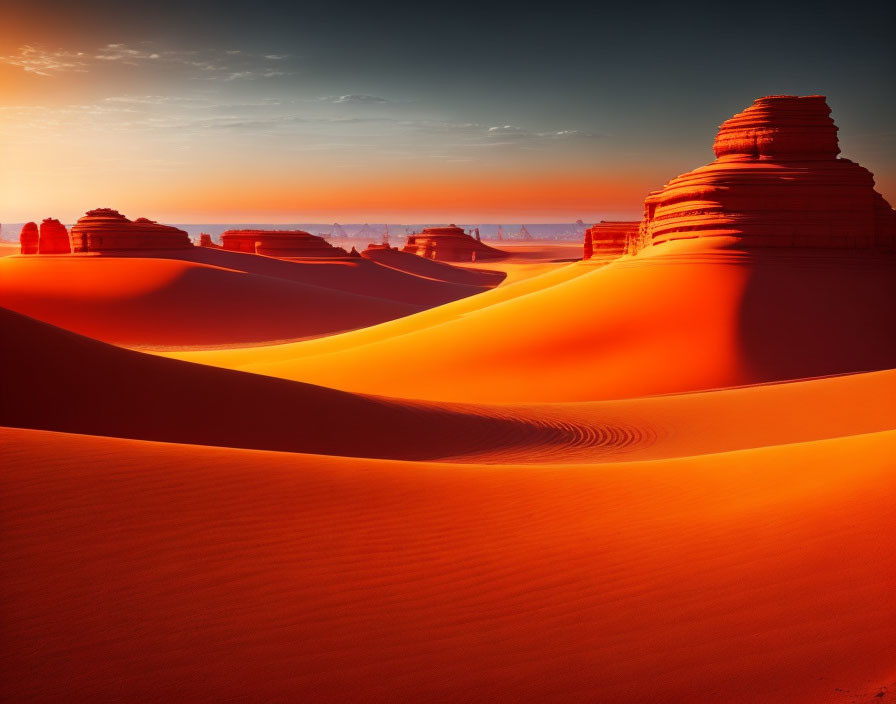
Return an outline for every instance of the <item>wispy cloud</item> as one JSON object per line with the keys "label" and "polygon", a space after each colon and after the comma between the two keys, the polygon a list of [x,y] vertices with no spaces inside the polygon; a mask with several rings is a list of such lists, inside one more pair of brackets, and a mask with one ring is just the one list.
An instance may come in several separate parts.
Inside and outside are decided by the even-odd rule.
{"label": "wispy cloud", "polygon": [[271,78],[273,77],[287,75],[286,72],[274,70],[259,70],[257,71],[247,70],[228,73],[222,80],[229,81],[247,79],[252,80],[260,78]]}
{"label": "wispy cloud", "polygon": [[521,127],[507,124],[509,125],[497,126],[492,126],[487,129],[490,134],[500,134],[504,135],[509,134],[524,134],[527,132]]}
{"label": "wispy cloud", "polygon": [[556,131],[534,131],[519,126],[506,124],[501,126],[492,126],[488,128],[488,136],[493,137],[498,136],[505,139],[528,139],[535,138],[566,139],[581,138],[588,139],[595,138],[599,136],[588,132],[567,129]]}
{"label": "wispy cloud", "polygon": [[594,140],[604,136],[584,131],[571,129],[547,131],[534,130],[520,125],[507,124],[490,126],[472,122],[447,122],[428,120],[409,120],[401,122],[411,131],[435,136],[444,135],[453,136],[460,141],[452,144],[453,147],[467,148],[526,147],[553,141]]}
{"label": "wispy cloud", "polygon": [[[259,103],[254,105],[217,103],[195,99],[148,95],[144,96],[122,96],[105,99],[93,104],[73,105],[54,107],[28,105],[14,106],[0,106],[0,124],[6,132],[37,134],[41,132],[58,133],[93,132],[112,133],[159,133],[184,137],[199,137],[225,134],[262,135],[309,139],[314,144],[323,136],[344,134],[357,141],[397,130],[398,120],[384,117],[337,116],[246,112],[248,108],[277,107],[276,103]],[[158,106],[167,106],[165,110],[157,111]]]}
{"label": "wispy cloud", "polygon": [[[36,129],[66,125],[69,129],[158,130],[175,130],[192,133],[219,133],[223,131],[285,135],[308,134],[308,130],[323,130],[328,134],[344,134],[355,139],[392,135],[410,145],[441,144],[447,148],[488,148],[529,145],[559,140],[594,139],[596,135],[576,130],[537,131],[510,125],[488,126],[473,122],[456,122],[420,119],[402,119],[392,116],[314,114],[306,112],[286,112],[289,106],[275,99],[250,103],[218,101],[213,96],[202,97],[146,94],[107,97],[95,103],[56,107],[27,105],[0,107],[0,117],[19,118],[18,129]],[[323,148],[349,144],[330,139],[310,148]],[[427,152],[431,154],[450,156],[444,152]]]}
{"label": "wispy cloud", "polygon": [[198,105],[211,105],[212,103],[203,98],[159,95],[145,95],[141,96],[116,96],[104,98],[102,102],[109,103],[116,103],[136,105],[160,105],[175,104]]}
{"label": "wispy cloud", "polygon": [[287,54],[254,54],[238,50],[214,51],[176,50],[161,47],[151,42],[142,42],[136,45],[121,43],[109,43],[93,51],[72,51],[60,49],[51,50],[31,45],[23,45],[15,54],[0,56],[0,63],[21,68],[27,72],[46,77],[72,72],[86,73],[111,66],[148,67],[165,67],[183,71],[185,77],[230,81],[245,79],[271,78],[289,74],[282,68],[273,69],[270,65],[273,60],[281,64],[291,56]]}
{"label": "wispy cloud", "polygon": [[90,58],[86,53],[60,50],[52,51],[29,45],[20,47],[16,54],[5,56],[0,56],[0,63],[21,68],[27,72],[47,77],[62,73],[73,72],[87,72]]}
{"label": "wispy cloud", "polygon": [[566,139],[579,138],[590,139],[603,138],[606,136],[578,130],[561,130],[554,132],[539,132],[535,134],[540,137],[559,139]]}
{"label": "wispy cloud", "polygon": [[505,154],[568,148],[588,148],[581,140],[594,140],[595,135],[575,129],[535,129],[512,123],[492,125],[477,122],[412,118],[397,103],[381,113],[372,114],[359,103],[356,109],[336,105],[287,97],[242,101],[225,88],[226,82],[215,86],[210,84],[198,95],[194,86],[181,94],[164,95],[148,92],[105,97],[93,103],[80,105],[0,107],[0,131],[23,142],[74,141],[82,135],[126,135],[147,143],[164,144],[167,149],[188,145],[217,149],[222,145],[260,149],[276,146],[278,152],[300,152],[318,158],[342,159],[349,154],[398,162],[436,160],[460,165]]}
{"label": "wispy cloud", "polygon": [[320,101],[338,104],[387,104],[391,102],[387,99],[382,97],[365,94],[350,94],[338,96],[326,96],[319,99]]}
{"label": "wispy cloud", "polygon": [[[121,61],[125,63],[129,62],[133,63],[146,60],[158,60],[163,56],[158,52],[136,49],[132,49],[123,44],[108,44],[98,51],[101,51],[92,57],[101,61]],[[166,52],[170,54],[173,52]]]}

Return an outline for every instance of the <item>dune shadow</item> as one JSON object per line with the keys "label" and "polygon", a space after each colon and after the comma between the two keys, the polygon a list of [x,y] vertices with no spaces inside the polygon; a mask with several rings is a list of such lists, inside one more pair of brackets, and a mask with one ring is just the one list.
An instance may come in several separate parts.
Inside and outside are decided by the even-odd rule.
{"label": "dune shadow", "polygon": [[410,460],[436,460],[475,456],[479,462],[489,462],[488,455],[513,453],[517,461],[546,461],[565,448],[572,452],[591,449],[596,453],[617,451],[641,438],[629,428],[530,419],[452,405],[400,401],[349,393],[319,386],[163,358],[114,347],[0,308],[0,328],[10,343],[0,347],[0,380],[4,392],[0,401],[0,425],[92,435],[214,446],[358,457]]}

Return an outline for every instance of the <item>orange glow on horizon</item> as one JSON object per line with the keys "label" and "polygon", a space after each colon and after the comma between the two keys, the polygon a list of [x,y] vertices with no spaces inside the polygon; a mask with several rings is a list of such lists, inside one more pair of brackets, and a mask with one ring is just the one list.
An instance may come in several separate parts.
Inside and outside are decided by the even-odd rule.
{"label": "orange glow on horizon", "polygon": [[366,170],[338,181],[323,174],[319,180],[246,177],[239,181],[231,173],[214,180],[182,172],[168,179],[149,173],[125,182],[97,184],[73,179],[67,174],[56,175],[57,186],[46,184],[39,194],[24,188],[18,194],[7,191],[9,212],[2,214],[7,222],[54,216],[71,222],[89,208],[111,206],[132,217],[145,216],[165,221],[194,222],[292,222],[373,220],[438,222],[447,221],[506,222],[521,218],[533,222],[559,222],[606,217],[607,211],[640,217],[644,197],[660,184],[651,183],[649,176],[634,173],[614,179],[595,173],[532,173],[412,174],[396,172],[380,177]]}

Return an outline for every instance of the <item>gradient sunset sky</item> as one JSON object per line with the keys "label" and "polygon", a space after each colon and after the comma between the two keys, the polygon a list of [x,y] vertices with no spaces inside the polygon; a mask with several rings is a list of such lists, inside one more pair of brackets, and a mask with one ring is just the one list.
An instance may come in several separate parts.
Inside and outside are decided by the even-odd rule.
{"label": "gradient sunset sky", "polygon": [[198,4],[175,2],[2,2],[0,6],[0,222],[19,222],[53,216],[70,223],[89,208],[104,206],[169,222],[543,222],[640,217],[644,196],[676,175],[712,160],[711,144],[718,124],[764,94],[826,94],[839,128],[842,154],[871,170],[884,197],[896,201],[896,14],[893,3],[646,3],[588,4],[261,2]]}

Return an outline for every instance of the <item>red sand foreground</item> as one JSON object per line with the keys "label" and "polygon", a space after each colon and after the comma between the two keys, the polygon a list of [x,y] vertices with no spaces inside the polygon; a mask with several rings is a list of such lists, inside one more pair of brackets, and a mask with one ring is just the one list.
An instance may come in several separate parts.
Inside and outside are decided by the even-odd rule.
{"label": "red sand foreground", "polygon": [[7,464],[3,476],[4,553],[2,681],[8,700],[220,701],[225,700],[414,700],[856,702],[896,683],[893,593],[896,568],[882,539],[895,531],[892,432],[683,459],[593,467],[436,465],[284,454],[11,430],[1,435]]}
{"label": "red sand foreground", "polygon": [[[590,230],[591,259],[568,263],[568,246],[527,243],[502,259],[456,265],[382,247],[343,259],[279,258],[206,247],[121,253],[22,254],[0,258],[0,627],[0,700],[15,702],[421,701],[842,703],[887,702],[896,692],[896,261],[891,245],[892,212],[863,168],[836,160],[836,134],[823,99],[774,95],[725,124],[717,141],[718,159],[651,195],[641,224]],[[804,234],[801,213],[843,180],[854,217],[848,238],[836,226]],[[757,207],[752,194],[773,194],[783,214]],[[615,257],[594,255],[609,240]],[[790,189],[793,173],[813,175]]]}

